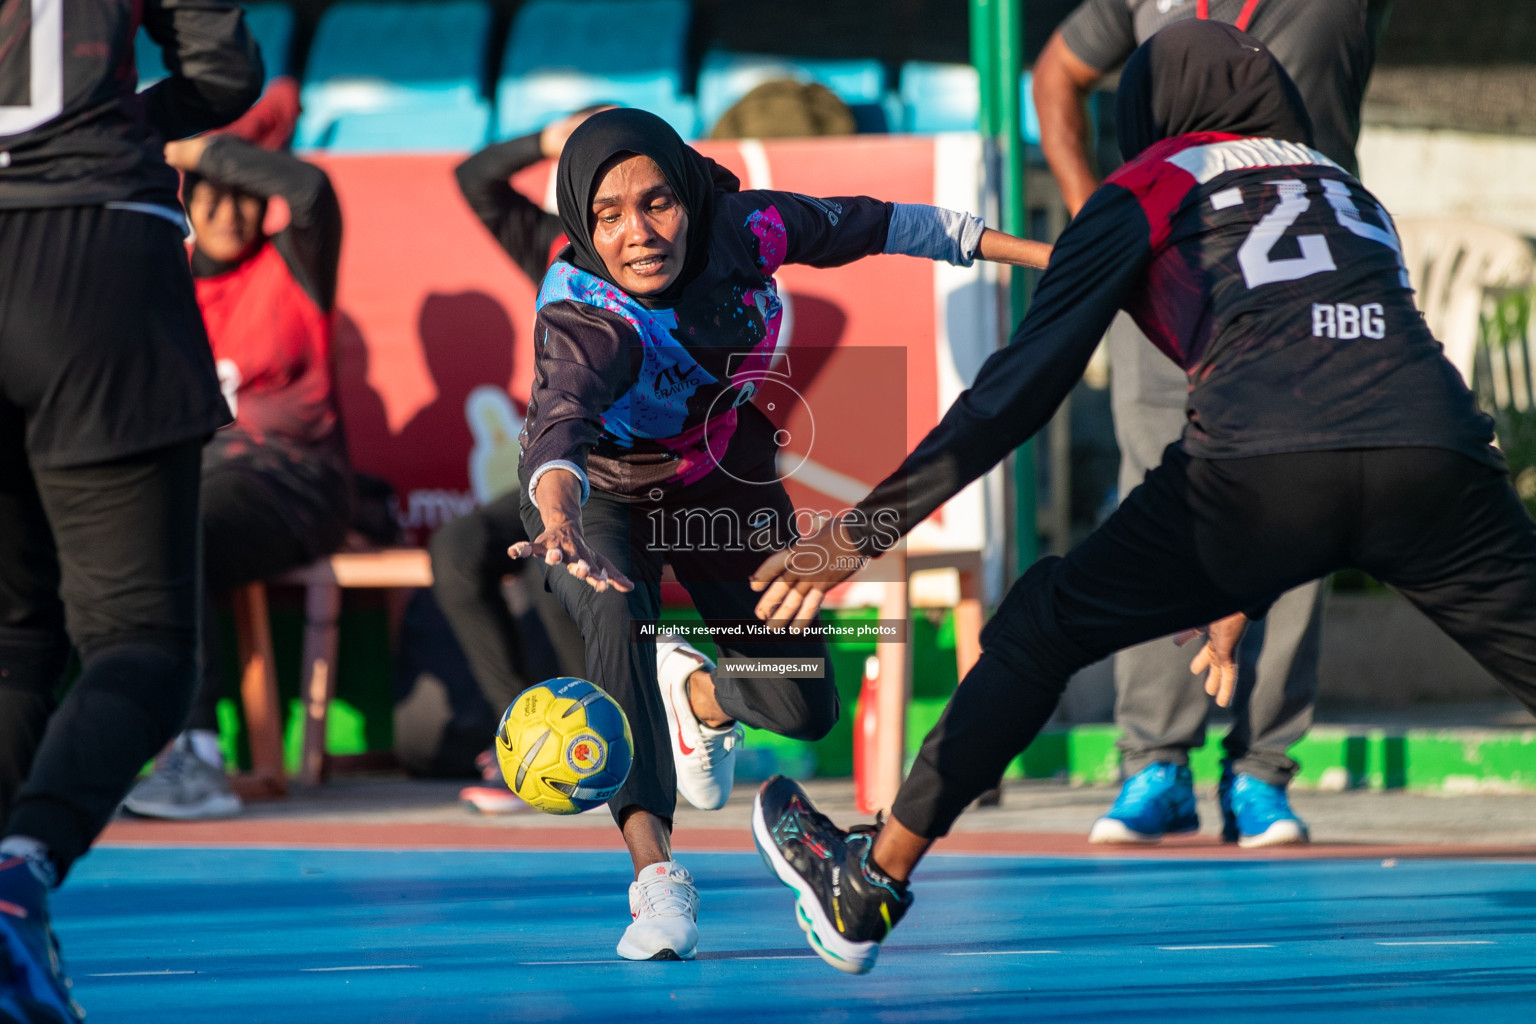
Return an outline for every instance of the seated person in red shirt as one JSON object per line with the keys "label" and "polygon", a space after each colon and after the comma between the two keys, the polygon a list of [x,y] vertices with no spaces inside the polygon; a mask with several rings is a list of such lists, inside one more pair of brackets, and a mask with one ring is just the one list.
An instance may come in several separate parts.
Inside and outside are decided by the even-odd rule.
{"label": "seated person in red shirt", "polygon": [[[166,161],[184,172],[183,197],[194,231],[191,267],[218,374],[236,423],[216,433],[203,452],[202,489],[205,592],[210,598],[312,561],[338,548],[350,526],[350,476],[335,402],[331,350],[342,223],[337,199],[325,172],[286,153],[266,150],[234,136],[222,135],[167,144]],[[218,744],[217,702],[221,694],[216,618],[209,613],[202,628],[204,668],[187,725],[151,776],[137,785],[123,805],[134,814],[170,818],[200,818],[238,813],[242,805],[227,783]],[[270,200],[280,198],[287,207],[287,225],[270,236],[264,230]]]}

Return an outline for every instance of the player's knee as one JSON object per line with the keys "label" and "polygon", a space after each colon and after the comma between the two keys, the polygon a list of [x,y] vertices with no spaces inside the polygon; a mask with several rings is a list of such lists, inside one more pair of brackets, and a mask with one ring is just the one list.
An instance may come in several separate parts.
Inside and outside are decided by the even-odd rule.
{"label": "player's knee", "polygon": [[103,694],[112,694],[138,708],[158,731],[158,743],[163,743],[181,729],[187,717],[197,676],[196,647],[184,637],[169,634],[164,636],[140,636],[100,639],[81,649],[82,672],[76,688]]}
{"label": "player's knee", "polygon": [[830,674],[830,666],[827,678],[819,680],[802,680],[795,683],[801,698],[788,720],[776,724],[772,731],[791,739],[813,742],[823,739],[832,731],[840,716],[840,699]]}
{"label": "player's knee", "polygon": [[1054,556],[1039,560],[1011,587],[1000,606],[981,634],[982,648],[1032,684],[1060,693],[1073,673],[1093,660],[1063,633],[1056,600],[1056,577],[1064,561]]}

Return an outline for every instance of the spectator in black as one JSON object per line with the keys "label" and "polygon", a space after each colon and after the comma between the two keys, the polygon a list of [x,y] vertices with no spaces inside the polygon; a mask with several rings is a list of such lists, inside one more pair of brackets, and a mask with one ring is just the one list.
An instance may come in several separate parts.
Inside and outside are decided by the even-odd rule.
{"label": "spectator in black", "polygon": [[[351,482],[334,392],[332,345],[342,220],[336,195],[324,171],[285,152],[265,149],[230,134],[167,144],[166,161],[184,172],[183,192],[196,238],[190,256],[199,307],[208,331],[217,371],[235,423],[215,434],[202,455],[202,522],[206,595],[219,595],[308,563],[338,548],[350,523]],[[217,704],[222,693],[217,622],[209,603],[203,633],[203,671],[186,727],[149,777],[136,786],[123,805],[138,815],[181,820],[238,814],[241,802],[228,783],[218,741]],[[281,197],[287,208],[287,224],[270,236],[263,228],[270,200]]]}

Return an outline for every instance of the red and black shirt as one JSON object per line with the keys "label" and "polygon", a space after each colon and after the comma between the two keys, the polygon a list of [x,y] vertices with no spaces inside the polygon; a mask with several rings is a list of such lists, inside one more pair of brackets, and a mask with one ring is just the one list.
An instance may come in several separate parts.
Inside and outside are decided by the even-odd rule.
{"label": "red and black shirt", "polygon": [[1392,221],[1372,195],[1338,166],[1305,145],[1274,139],[1203,133],[1172,137],[1152,146],[1111,176],[1061,234],[1028,314],[1006,347],[988,359],[969,388],[900,467],[860,505],[867,514],[887,509],[885,522],[904,533],[1042,427],[1081,375],[1117,309],[1127,309],[1152,343],[1188,373],[1189,385],[1183,446],[1193,456],[1216,459],[1313,450],[1421,446],[1450,449],[1501,468],[1503,458],[1491,446],[1492,426],[1416,310]]}
{"label": "red and black shirt", "polygon": [[285,153],[268,151],[228,135],[211,138],[199,161],[197,173],[212,182],[266,198],[282,197],[288,208],[288,224],[238,264],[221,264],[195,249],[191,256],[196,292],[225,394],[236,417],[236,428],[258,442],[285,441],[314,446],[329,442],[338,432],[332,361],[333,319],[342,229],[340,206],[327,175],[317,167]]}

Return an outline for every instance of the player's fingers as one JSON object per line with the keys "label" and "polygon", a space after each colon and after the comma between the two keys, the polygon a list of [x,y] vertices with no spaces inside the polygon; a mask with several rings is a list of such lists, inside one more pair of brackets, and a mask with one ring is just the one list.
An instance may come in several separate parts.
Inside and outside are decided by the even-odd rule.
{"label": "player's fingers", "polygon": [[1230,706],[1235,688],[1236,673],[1235,666],[1224,666],[1216,699],[1218,705],[1225,708]]}
{"label": "player's fingers", "polygon": [[515,559],[521,559],[529,557],[535,554],[534,546],[531,542],[525,541],[512,544],[508,549],[509,556]]}
{"label": "player's fingers", "polygon": [[803,595],[797,589],[787,589],[783,598],[779,603],[768,623],[770,627],[781,629],[788,625],[803,602]]}
{"label": "player's fingers", "polygon": [[824,594],[819,588],[809,590],[791,628],[793,632],[799,632],[811,625],[820,607]]}
{"label": "player's fingers", "polygon": [[756,616],[761,620],[767,620],[774,614],[785,595],[790,590],[790,585],[781,578],[773,581],[757,604],[755,610]]}
{"label": "player's fingers", "polygon": [[1211,659],[1210,646],[1207,642],[1195,656],[1190,665],[1190,671],[1194,674],[1199,674],[1207,670],[1211,665]]}
{"label": "player's fingers", "polygon": [[783,573],[790,557],[790,548],[776,552],[767,558],[750,577],[750,585],[753,591],[762,592],[778,577]]}
{"label": "player's fingers", "polygon": [[591,574],[591,567],[585,558],[579,558],[569,565],[569,570],[573,576],[583,580],[588,579]]}
{"label": "player's fingers", "polygon": [[611,565],[604,565],[603,570],[604,577],[609,587],[623,593],[633,592],[635,584],[624,574]]}

